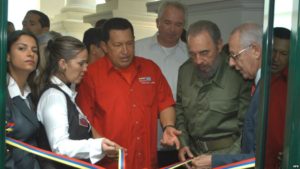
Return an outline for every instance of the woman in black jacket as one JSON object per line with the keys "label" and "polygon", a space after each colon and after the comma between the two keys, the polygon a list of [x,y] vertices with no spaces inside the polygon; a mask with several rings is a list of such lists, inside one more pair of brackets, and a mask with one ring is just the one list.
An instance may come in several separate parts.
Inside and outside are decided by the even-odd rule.
{"label": "woman in black jacket", "polygon": [[[37,137],[40,126],[40,124],[37,119],[35,109],[32,102],[31,94],[31,90],[33,86],[33,78],[35,77],[36,69],[38,64],[39,56],[38,42],[35,36],[29,32],[21,31],[15,31],[9,35],[8,39],[7,48],[7,90],[6,113],[6,121],[14,123],[13,131],[6,134],[8,136],[37,147]],[[7,147],[5,168],[14,169],[41,169],[35,155],[29,153],[19,149],[8,146]]]}

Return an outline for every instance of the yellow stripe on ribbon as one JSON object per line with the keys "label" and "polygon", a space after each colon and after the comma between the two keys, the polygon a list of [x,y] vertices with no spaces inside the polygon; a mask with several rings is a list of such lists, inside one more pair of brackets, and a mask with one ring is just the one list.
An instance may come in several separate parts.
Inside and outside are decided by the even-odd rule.
{"label": "yellow stripe on ribbon", "polygon": [[11,128],[7,128],[4,130],[8,133],[13,131],[13,129]]}

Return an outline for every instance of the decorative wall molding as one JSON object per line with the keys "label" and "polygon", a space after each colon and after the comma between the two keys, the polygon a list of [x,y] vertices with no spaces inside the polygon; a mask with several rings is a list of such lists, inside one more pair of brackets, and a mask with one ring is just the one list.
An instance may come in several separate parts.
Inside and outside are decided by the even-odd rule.
{"label": "decorative wall molding", "polygon": [[[263,10],[264,2],[263,0],[179,0],[179,2],[180,2],[186,6],[188,10],[188,12],[199,11],[199,10],[203,12],[208,11],[215,10],[224,10],[241,9],[259,11]],[[159,6],[163,1],[156,1],[154,2],[149,2],[146,4],[148,12],[152,12],[157,13],[157,10]],[[172,0],[175,1],[177,0]]]}
{"label": "decorative wall molding", "polygon": [[[210,20],[216,23],[219,27],[222,33],[225,44],[229,34],[234,27],[244,22],[249,21],[257,22],[258,24],[262,24],[263,20],[264,0],[178,0],[187,7],[187,16],[186,21],[187,19],[186,25],[187,27],[192,23],[199,20]],[[150,2],[146,4],[148,12],[153,12],[157,13],[157,10],[160,4],[163,0],[162,1]],[[172,1],[178,1],[174,0]]]}
{"label": "decorative wall molding", "polygon": [[154,34],[156,31],[156,25],[155,21],[157,14],[153,13],[149,13],[147,12],[146,3],[150,1],[148,0],[106,0],[106,4],[98,4],[96,8],[96,13],[85,15],[83,18],[84,23],[88,23],[94,26],[97,21],[101,19],[107,19],[113,17],[123,17],[128,19],[133,24],[135,31],[135,35],[136,39],[139,39],[146,36],[150,36]]}

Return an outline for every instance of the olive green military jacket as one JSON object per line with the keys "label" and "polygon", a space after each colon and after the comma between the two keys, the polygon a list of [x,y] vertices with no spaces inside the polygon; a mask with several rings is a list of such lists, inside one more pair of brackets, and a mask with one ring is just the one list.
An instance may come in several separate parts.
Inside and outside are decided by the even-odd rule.
{"label": "olive green military jacket", "polygon": [[[218,140],[221,138],[233,136],[235,142],[227,148],[216,152],[225,153],[238,153],[240,150],[240,143],[241,131],[245,114],[250,100],[250,82],[244,81],[239,72],[230,67],[226,61],[226,56],[220,55],[221,59],[220,64],[214,76],[208,80],[201,79],[196,68],[190,59],[181,66],[179,70],[177,91],[176,114],[176,127],[183,132],[182,133],[179,138],[181,143],[181,147],[188,146],[194,154],[198,154],[207,153],[196,145],[197,140],[205,141]],[[214,151],[207,150],[212,153],[214,153]]]}

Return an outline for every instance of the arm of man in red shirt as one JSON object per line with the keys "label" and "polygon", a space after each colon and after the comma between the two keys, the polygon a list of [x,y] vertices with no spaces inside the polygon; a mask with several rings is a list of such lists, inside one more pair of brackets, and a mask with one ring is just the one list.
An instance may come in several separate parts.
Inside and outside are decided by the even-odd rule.
{"label": "arm of man in red shirt", "polygon": [[166,108],[160,112],[160,120],[164,130],[163,135],[161,142],[162,145],[171,146],[176,146],[176,150],[180,148],[180,144],[179,140],[177,136],[181,134],[181,131],[177,130],[175,127],[175,120],[176,116],[174,107],[168,107]]}

